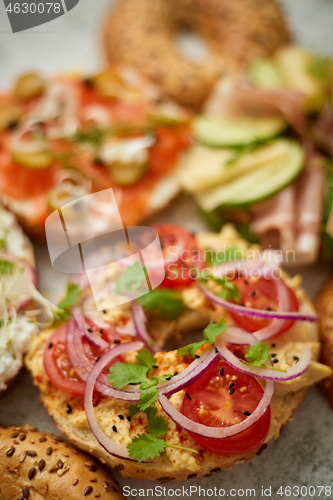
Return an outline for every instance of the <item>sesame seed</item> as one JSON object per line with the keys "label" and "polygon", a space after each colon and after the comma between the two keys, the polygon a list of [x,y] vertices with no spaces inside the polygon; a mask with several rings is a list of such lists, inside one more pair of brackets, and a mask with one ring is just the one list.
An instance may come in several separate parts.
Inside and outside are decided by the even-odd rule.
{"label": "sesame seed", "polygon": [[15,447],[13,447],[9,449],[6,453],[7,456],[9,457],[13,456],[13,455],[15,451]]}
{"label": "sesame seed", "polygon": [[50,447],[46,450],[46,453],[48,456],[52,454],[53,453],[53,449],[54,448]]}
{"label": "sesame seed", "polygon": [[126,417],[129,422],[131,422],[131,416],[128,416]]}
{"label": "sesame seed", "polygon": [[293,356],[293,358],[295,361],[299,361],[299,357],[297,356]]}
{"label": "sesame seed", "polygon": [[186,392],[186,397],[191,401],[192,400],[191,396],[187,393]]}
{"label": "sesame seed", "polygon": [[257,294],[256,290],[252,290],[250,293],[250,296],[253,296],[251,297],[256,296],[256,292]]}
{"label": "sesame seed", "polygon": [[224,372],[224,368],[222,367],[220,371],[220,376],[223,376]]}
{"label": "sesame seed", "polygon": [[275,348],[273,347],[276,347],[276,345],[277,344],[273,343],[272,342],[271,347]]}
{"label": "sesame seed", "polygon": [[165,379],[167,381],[171,380],[172,377],[170,376]]}
{"label": "sesame seed", "polygon": [[215,347],[215,353],[218,353],[218,349],[219,348]]}
{"label": "sesame seed", "polygon": [[121,343],[121,341],[119,340],[114,340],[114,343],[117,344]]}
{"label": "sesame seed", "polygon": [[153,368],[157,369],[158,367],[158,365],[153,365]]}
{"label": "sesame seed", "polygon": [[107,313],[107,310],[105,310],[101,311],[105,314]]}
{"label": "sesame seed", "polygon": [[48,347],[49,347],[50,350],[53,346],[53,344],[54,343],[50,342]]}
{"label": "sesame seed", "polygon": [[37,452],[33,450],[27,450],[26,453],[27,456],[31,457],[35,457],[37,456]]}
{"label": "sesame seed", "polygon": [[36,469],[33,467],[29,470],[28,475],[29,480],[32,480],[34,477],[36,473]]}
{"label": "sesame seed", "polygon": [[245,278],[244,283],[246,285],[248,285],[248,282]]}
{"label": "sesame seed", "polygon": [[243,303],[238,304],[243,307],[245,307],[245,304]]}
{"label": "sesame seed", "polygon": [[114,432],[117,432],[117,428],[114,424],[112,428]]}
{"label": "sesame seed", "polygon": [[178,371],[174,372],[173,376],[174,376],[178,375]]}
{"label": "sesame seed", "polygon": [[38,468],[41,472],[45,467],[46,463],[44,459],[40,460],[38,466]]}
{"label": "sesame seed", "polygon": [[125,417],[123,416],[125,415],[119,414],[118,417],[120,420],[124,420]]}
{"label": "sesame seed", "polygon": [[277,359],[275,359],[274,358],[273,363],[277,363],[280,361]]}
{"label": "sesame seed", "polygon": [[234,388],[231,388],[229,392],[230,395],[234,394],[235,390]]}
{"label": "sesame seed", "polygon": [[243,414],[246,416],[250,416],[251,414],[251,412],[245,410],[244,412],[243,410]]}
{"label": "sesame seed", "polygon": [[273,353],[269,355],[272,357],[276,357],[277,355],[277,353]]}
{"label": "sesame seed", "polygon": [[90,328],[89,328],[86,330],[90,333],[93,333],[93,330]]}
{"label": "sesame seed", "polygon": [[84,492],[84,496],[87,496],[91,494],[93,490],[94,489],[90,486],[86,487],[88,488],[85,488]]}
{"label": "sesame seed", "polygon": [[101,357],[102,356],[98,356],[96,360],[97,363]]}
{"label": "sesame seed", "polygon": [[200,358],[200,355],[195,354],[195,358],[198,359]]}
{"label": "sesame seed", "polygon": [[104,333],[103,332],[103,328],[100,329],[100,334]]}
{"label": "sesame seed", "polygon": [[230,382],[229,385],[230,390],[233,386],[234,388],[234,382]]}
{"label": "sesame seed", "polygon": [[264,309],[267,311],[271,311],[271,307],[268,306]]}
{"label": "sesame seed", "polygon": [[71,405],[67,404],[67,411],[66,412],[67,414],[71,414],[72,413],[72,409]]}

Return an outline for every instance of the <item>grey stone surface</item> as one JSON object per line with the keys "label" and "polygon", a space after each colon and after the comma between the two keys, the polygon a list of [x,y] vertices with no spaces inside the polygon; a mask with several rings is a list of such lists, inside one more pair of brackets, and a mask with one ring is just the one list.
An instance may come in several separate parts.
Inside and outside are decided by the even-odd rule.
{"label": "grey stone surface", "polygon": [[[239,465],[231,471],[225,471],[208,478],[194,479],[185,482],[164,484],[165,490],[155,491],[154,498],[169,498],[172,494],[171,488],[186,488],[177,497],[186,498],[189,493],[194,500],[204,497],[204,491],[199,495],[198,487],[205,489],[208,497],[208,488],[225,489],[225,496],[237,498],[246,497],[246,489],[255,489],[255,498],[265,498],[262,494],[262,487],[267,490],[271,485],[272,491],[268,498],[276,499],[283,498],[329,498],[333,495],[318,494],[319,490],[309,490],[310,486],[333,486],[333,454],[332,411],[328,408],[318,388],[312,388],[308,392],[293,420],[286,428],[279,439],[268,447],[261,455],[249,463]],[[35,68],[50,74],[72,70],[91,71],[101,66],[103,60],[100,41],[103,16],[110,2],[106,0],[81,0],[77,6],[68,14],[49,23],[26,32],[12,34],[3,6],[0,2],[0,88],[8,87],[18,73]],[[333,51],[333,0],[283,0],[296,40],[312,48],[329,53]],[[4,424],[34,424],[47,431],[57,431],[54,424],[39,400],[37,389],[32,386],[30,375],[23,371],[14,386],[0,402],[0,422]],[[45,246],[38,245],[36,251],[41,288],[55,298],[61,291],[65,278],[51,269]],[[199,229],[203,227],[192,203],[183,197],[169,211],[154,220],[167,220],[185,224],[192,229]],[[314,295],[327,274],[327,270],[320,265],[304,271],[304,285],[310,295]],[[145,491],[137,491],[137,497],[153,497],[146,488],[154,488],[156,483],[126,479],[119,477],[121,485]],[[278,487],[305,485],[300,496],[294,489],[290,497],[287,491],[277,495]],[[234,496],[231,488],[244,489]],[[134,491],[129,498],[137,498]],[[197,489],[190,492],[190,486]]]}

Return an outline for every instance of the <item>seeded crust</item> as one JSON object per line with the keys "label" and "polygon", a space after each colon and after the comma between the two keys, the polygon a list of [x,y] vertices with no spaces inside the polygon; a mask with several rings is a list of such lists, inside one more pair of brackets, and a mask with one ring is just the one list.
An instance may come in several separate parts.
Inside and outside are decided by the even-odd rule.
{"label": "seeded crust", "polygon": [[[106,55],[110,63],[126,62],[132,65],[159,85],[164,93],[182,104],[196,109],[200,108],[219,77],[242,70],[252,59],[269,55],[290,40],[284,16],[278,4],[272,0],[175,0],[120,0],[112,10],[105,26],[103,38]],[[192,30],[204,39],[211,52],[201,63],[181,57],[174,42],[178,33],[184,28]]]}
{"label": "seeded crust", "polygon": [[66,442],[60,437],[42,432],[31,426],[22,427],[0,427],[0,467],[1,473],[0,500],[22,499],[71,500],[81,499],[85,496],[94,498],[114,500],[123,498],[119,488],[113,478],[93,459]]}
{"label": "seeded crust", "polygon": [[[322,349],[321,362],[324,363],[333,368],[333,276],[331,276],[320,291],[316,300],[316,306],[320,316],[320,332],[322,344]],[[322,382],[321,386],[329,403],[333,407],[333,375]]]}

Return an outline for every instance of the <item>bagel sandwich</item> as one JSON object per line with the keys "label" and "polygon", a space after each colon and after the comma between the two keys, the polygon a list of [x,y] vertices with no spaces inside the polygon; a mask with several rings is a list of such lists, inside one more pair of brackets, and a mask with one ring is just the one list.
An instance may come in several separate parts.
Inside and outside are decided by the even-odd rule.
{"label": "bagel sandwich", "polygon": [[86,77],[70,74],[48,79],[37,73],[27,73],[20,76],[9,91],[0,95],[0,135],[2,146],[0,170],[0,199],[18,218],[28,233],[41,239],[45,238],[45,221],[52,212],[64,204],[92,193],[112,188],[123,224],[135,225],[150,215],[163,209],[180,191],[176,175],[180,153],[188,147],[190,139],[188,124],[189,114],[178,106],[160,98],[159,91],[129,67],[121,66]]}
{"label": "bagel sandwich", "polygon": [[[319,292],[316,301],[316,305],[320,318],[320,329],[322,345],[322,350],[321,361],[329,366],[333,367],[333,361],[332,357],[333,351],[333,279],[330,277]],[[323,381],[321,385],[325,395],[330,405],[333,406],[333,379],[332,376]]]}
{"label": "bagel sandwich", "polygon": [[39,431],[34,427],[29,425],[21,427],[0,427],[0,452],[1,476],[0,496],[1,500],[16,498],[24,499],[33,498],[59,500],[65,499],[74,500],[84,498],[119,499],[123,497],[114,479],[92,458],[73,447],[61,437]]}
{"label": "bagel sandwich", "polygon": [[[207,439],[197,434],[196,421],[202,414],[185,406],[194,403],[195,394],[202,394],[196,384],[204,384],[206,393],[217,395],[209,379],[212,370],[218,370],[217,377],[220,381],[221,401],[226,400],[233,410],[223,415],[231,427],[238,422],[244,425],[245,416],[249,418],[264,387],[257,382],[252,387],[249,380],[255,378],[236,370],[232,364],[243,357],[248,347],[229,345],[227,356],[234,356],[228,363],[216,353],[224,347],[216,339],[212,348],[212,332],[219,330],[227,345],[228,338],[223,336],[235,328],[253,344],[252,335],[245,330],[246,325],[256,336],[258,325],[272,328],[272,320],[268,321],[232,313],[229,302],[211,301],[211,292],[204,289],[186,273],[172,288],[172,278],[179,263],[166,273],[162,287],[142,297],[138,306],[136,301],[105,310],[99,315],[85,310],[88,291],[83,291],[82,301],[73,308],[69,323],[46,330],[34,339],[25,361],[32,374],[34,383],[39,387],[42,401],[60,429],[75,445],[105,462],[126,477],[145,478],[166,481],[206,475],[216,471],[227,469],[252,458],[278,435],[294,414],[308,386],[330,376],[332,372],[328,366],[319,363],[320,343],[314,308],[301,286],[301,277],[290,278],[284,273],[279,283],[284,286],[289,300],[287,317],[300,318],[295,321],[285,320],[277,326],[278,334],[254,345],[266,351],[264,358],[271,367],[262,368],[277,380],[270,405],[255,424],[241,434],[219,439]],[[199,377],[190,378],[186,384],[194,384],[173,392],[169,399],[160,394],[143,410],[118,392],[117,398],[111,397],[106,386],[93,392],[96,378],[91,383],[91,377],[106,377],[102,366],[109,366],[108,356],[116,357],[117,362],[110,367],[111,377],[120,377],[126,367],[149,366],[149,379],[161,384],[182,383],[181,373],[189,366],[207,359],[208,354],[215,360]],[[214,257],[226,247],[232,260],[247,255],[261,256],[258,247],[246,243],[231,226],[225,226],[220,233],[198,233],[195,237],[183,229],[175,226],[157,225],[163,248],[171,233],[176,246],[201,250],[209,249]],[[271,302],[272,292],[265,288],[269,280],[237,278],[223,282],[229,291],[221,294],[233,303],[237,293],[246,308],[257,294],[275,311],[278,305]],[[182,325],[182,344],[187,342],[184,325],[192,325],[193,313],[197,314],[197,324],[206,325],[203,341],[194,347],[184,346],[183,350],[163,352],[157,343],[177,333],[177,325]],[[96,351],[97,335],[113,348]],[[143,335],[144,325],[139,305],[147,314],[147,331]],[[211,401],[199,403],[197,408],[210,410]],[[221,293],[221,283],[210,284],[215,293]],[[113,389],[122,388],[119,382],[111,382]],[[251,387],[250,399],[241,399]],[[127,384],[126,395],[136,389]],[[204,419],[205,432],[212,423]],[[241,416],[235,405],[242,403]],[[299,375],[287,377],[288,370]],[[305,351],[309,359],[303,367]],[[272,382],[267,381],[265,391],[271,387]],[[91,339],[83,338],[82,331]],[[187,415],[186,423],[180,420]],[[214,452],[210,451],[213,440]]]}

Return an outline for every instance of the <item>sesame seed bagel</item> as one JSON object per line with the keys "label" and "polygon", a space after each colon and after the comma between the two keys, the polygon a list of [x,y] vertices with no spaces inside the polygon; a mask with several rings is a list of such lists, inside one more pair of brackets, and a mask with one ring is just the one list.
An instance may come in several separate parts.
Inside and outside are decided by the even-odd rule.
{"label": "sesame seed bagel", "polygon": [[[199,109],[210,92],[213,85],[219,77],[239,71],[255,57],[269,56],[278,48],[289,41],[289,36],[285,21],[279,5],[273,0],[240,0],[233,2],[225,0],[155,0],[119,0],[116,6],[111,12],[104,29],[104,45],[109,62],[128,62],[156,82],[166,94],[184,105]],[[200,62],[187,59],[179,53],[174,42],[177,35],[184,28],[189,29],[203,38],[211,53]]]}
{"label": "sesame seed bagel", "polygon": [[[320,317],[320,331],[322,343],[322,350],[321,361],[333,368],[333,277],[332,275],[322,288],[316,300],[316,304]],[[333,408],[333,375],[323,381],[321,385],[325,395],[329,403]]]}
{"label": "sesame seed bagel", "polygon": [[[268,433],[264,441],[254,451],[231,456],[218,455],[205,450],[193,440],[189,433],[181,428],[165,414],[160,405],[156,402],[157,414],[164,419],[168,427],[165,437],[168,446],[162,454],[151,462],[146,463],[117,458],[109,454],[99,444],[91,431],[87,420],[82,396],[75,396],[58,389],[51,381],[46,374],[43,360],[44,350],[54,346],[49,340],[55,330],[47,330],[35,338],[26,359],[26,365],[30,369],[35,384],[39,387],[43,403],[61,431],[77,446],[102,460],[126,477],[164,481],[179,480],[206,475],[216,471],[229,469],[237,464],[250,460],[273,440],[277,438],[296,410],[308,386],[321,380],[332,373],[330,368],[317,362],[320,349],[319,336],[317,323],[296,321],[286,332],[273,338],[269,354],[273,354],[277,368],[284,370],[294,365],[296,360],[301,357],[304,344],[312,349],[312,360],[304,373],[295,379],[283,382],[277,382],[271,404],[271,421]],[[98,424],[105,434],[117,444],[127,446],[136,435],[148,432],[148,422],[146,414],[139,412],[126,419],[131,403],[98,394],[94,398],[94,411]],[[216,322],[225,317],[228,324],[232,324],[232,319],[228,312],[221,307],[210,304],[195,284],[191,284],[182,293],[185,309],[171,329],[169,320],[151,321],[148,316],[148,326],[153,339],[168,337],[163,333],[166,328],[172,336],[185,322],[185,317],[194,311],[198,313],[198,326],[201,319],[206,318],[206,326],[210,319]],[[178,354],[177,351],[155,353],[156,362],[150,374],[154,378],[169,374],[181,373],[191,362],[192,357]],[[225,226],[220,234],[202,233],[197,235],[198,248],[222,248],[226,245],[232,244],[245,251],[251,246],[240,238],[232,226]],[[296,295],[299,303],[299,311],[303,313],[314,313],[314,308],[301,286],[301,280],[299,276],[293,278],[283,275],[283,279]],[[105,313],[104,319],[117,326],[120,316],[130,318],[130,309],[128,303],[121,312],[117,310]],[[176,409],[181,410],[186,390],[184,389],[170,396],[170,401]],[[122,355],[122,362],[135,363],[137,352],[131,351]]]}
{"label": "sesame seed bagel", "polygon": [[115,481],[97,462],[59,437],[39,431],[34,427],[30,426],[22,427],[0,427],[0,465],[1,471],[0,500],[28,499],[71,500],[82,499],[83,497],[113,500],[124,498],[123,497]]}

